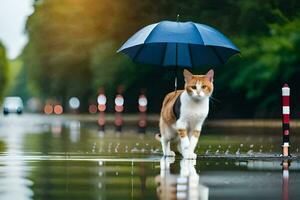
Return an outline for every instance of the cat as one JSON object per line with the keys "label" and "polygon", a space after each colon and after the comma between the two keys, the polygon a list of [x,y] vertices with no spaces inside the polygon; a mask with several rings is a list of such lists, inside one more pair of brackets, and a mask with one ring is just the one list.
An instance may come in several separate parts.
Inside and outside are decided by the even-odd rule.
{"label": "cat", "polygon": [[184,90],[178,90],[170,93],[165,96],[162,106],[159,124],[161,136],[160,139],[164,156],[175,156],[175,153],[170,148],[170,141],[173,139],[179,138],[178,147],[178,151],[182,154],[183,158],[190,159],[196,159],[197,155],[194,153],[201,131],[203,123],[207,116],[209,111],[209,99],[212,94],[214,88],[213,83],[214,71],[210,70],[204,75],[194,75],[186,69],[183,72],[185,82],[185,86]]}

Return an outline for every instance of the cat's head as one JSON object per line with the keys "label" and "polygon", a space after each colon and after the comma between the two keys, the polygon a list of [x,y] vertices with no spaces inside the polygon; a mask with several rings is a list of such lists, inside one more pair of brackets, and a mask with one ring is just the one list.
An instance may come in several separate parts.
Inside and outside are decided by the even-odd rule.
{"label": "cat's head", "polygon": [[214,72],[212,69],[207,72],[206,75],[193,75],[192,73],[185,69],[183,72],[185,80],[185,89],[189,96],[195,100],[199,100],[210,97],[213,91],[213,80]]}

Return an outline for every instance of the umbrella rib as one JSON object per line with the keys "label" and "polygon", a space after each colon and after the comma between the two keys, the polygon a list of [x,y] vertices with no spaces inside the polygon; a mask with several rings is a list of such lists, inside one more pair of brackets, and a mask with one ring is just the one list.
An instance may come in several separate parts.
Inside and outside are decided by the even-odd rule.
{"label": "umbrella rib", "polygon": [[189,54],[190,54],[191,64],[193,68],[194,65],[193,56],[192,55],[191,44],[188,44]]}
{"label": "umbrella rib", "polygon": [[198,34],[199,36],[199,38],[202,42],[204,46],[206,45],[199,30],[195,24],[193,23],[191,23],[194,28]]}
{"label": "umbrella rib", "polygon": [[218,52],[213,45],[212,47],[211,45],[211,48],[214,52],[220,61],[222,65],[223,64],[225,63],[222,58]]}
{"label": "umbrella rib", "polygon": [[163,65],[164,63],[164,61],[166,54],[167,43],[165,43],[163,53],[162,59],[160,63]]}
{"label": "umbrella rib", "polygon": [[140,47],[134,56],[132,60],[135,61],[138,56],[142,50],[144,46],[145,45],[141,45]]}
{"label": "umbrella rib", "polygon": [[178,62],[178,43],[175,43],[175,66],[179,65],[177,64]]}

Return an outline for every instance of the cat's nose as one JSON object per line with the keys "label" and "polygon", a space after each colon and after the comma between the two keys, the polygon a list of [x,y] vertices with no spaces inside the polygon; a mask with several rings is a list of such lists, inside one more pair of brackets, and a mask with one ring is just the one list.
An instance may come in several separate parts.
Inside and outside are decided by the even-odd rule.
{"label": "cat's nose", "polygon": [[205,95],[203,91],[198,91],[197,94],[202,97]]}

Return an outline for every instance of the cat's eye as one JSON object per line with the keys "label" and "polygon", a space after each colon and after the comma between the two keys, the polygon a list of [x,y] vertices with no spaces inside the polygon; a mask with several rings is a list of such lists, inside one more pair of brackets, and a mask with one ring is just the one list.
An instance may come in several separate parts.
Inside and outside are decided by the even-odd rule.
{"label": "cat's eye", "polygon": [[194,91],[196,88],[195,84],[194,86],[191,86],[191,87]]}
{"label": "cat's eye", "polygon": [[200,88],[205,89],[208,87],[205,85],[204,85]]}

